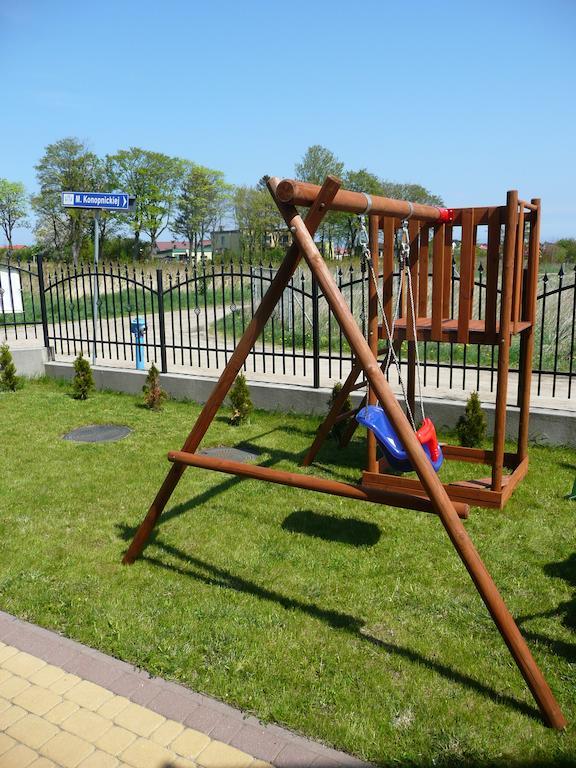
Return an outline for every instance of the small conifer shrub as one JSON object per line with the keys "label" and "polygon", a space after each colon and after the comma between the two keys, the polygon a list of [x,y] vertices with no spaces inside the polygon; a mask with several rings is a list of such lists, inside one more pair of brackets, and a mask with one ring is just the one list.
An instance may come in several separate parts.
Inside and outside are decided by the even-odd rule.
{"label": "small conifer shrub", "polygon": [[[331,433],[336,440],[339,441],[343,435],[349,423],[350,419],[345,419],[333,425]],[[330,410],[331,410],[342,389],[342,385],[340,382],[336,382],[333,387],[331,395],[327,403]],[[340,413],[344,413],[350,411],[352,408],[352,403],[350,398],[348,395],[343,404]]]}
{"label": "small conifer shrub", "polygon": [[247,421],[253,409],[253,407],[245,377],[241,372],[237,377],[229,395],[233,410],[230,420],[230,424],[235,425],[239,425]]}
{"label": "small conifer shrub", "polygon": [[72,383],[72,395],[74,399],[85,400],[88,398],[89,394],[95,387],[92,371],[89,361],[80,353],[74,362],[74,368],[75,374]]}
{"label": "small conifer shrub", "polygon": [[153,363],[149,370],[145,384],[142,389],[144,394],[144,406],[150,409],[157,411],[161,409],[163,403],[168,397],[167,393],[160,387],[160,373]]}
{"label": "small conifer shrub", "polygon": [[8,344],[5,343],[0,346],[0,390],[7,391],[15,391],[20,384],[20,380],[16,373],[16,368]]}
{"label": "small conifer shrub", "polygon": [[461,416],[456,427],[458,437],[461,445],[467,447],[481,447],[486,434],[487,425],[485,416],[482,410],[479,398],[477,392],[473,392],[470,396],[467,402],[464,415]]}

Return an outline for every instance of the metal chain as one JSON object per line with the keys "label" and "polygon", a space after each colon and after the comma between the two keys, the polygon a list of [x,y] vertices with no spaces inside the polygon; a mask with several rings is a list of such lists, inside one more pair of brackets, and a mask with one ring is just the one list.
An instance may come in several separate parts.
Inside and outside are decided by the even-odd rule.
{"label": "metal chain", "polygon": [[422,418],[423,421],[425,417],[423,394],[421,376],[421,369],[418,345],[414,296],[411,272],[409,264],[410,258],[410,241],[409,237],[408,220],[402,221],[401,250],[401,257],[403,261],[403,265],[407,280],[408,289],[411,313],[412,325],[414,336],[414,342],[418,387],[419,401]]}
{"label": "metal chain", "polygon": [[393,344],[393,335],[396,321],[399,309],[399,299],[400,293],[398,290],[398,298],[392,321],[392,329],[390,328],[380,295],[378,281],[372,262],[372,259],[369,247],[369,238],[365,223],[365,218],[362,214],[359,218],[359,229],[357,235],[357,244],[361,247],[363,259],[367,262],[372,279],[374,283],[376,296],[387,334],[388,344],[388,352],[384,369],[386,374],[391,363],[394,362],[402,392],[406,406],[408,416],[414,431],[416,431],[415,421],[409,404],[406,390],[401,371],[401,366]]}

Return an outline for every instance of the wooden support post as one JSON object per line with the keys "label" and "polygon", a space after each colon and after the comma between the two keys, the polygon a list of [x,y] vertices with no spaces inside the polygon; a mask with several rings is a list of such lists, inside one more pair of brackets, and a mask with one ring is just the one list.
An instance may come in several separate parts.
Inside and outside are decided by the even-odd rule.
{"label": "wooden support post", "polygon": [[516,232],[518,217],[518,191],[509,191],[507,197],[502,282],[500,321],[499,327],[498,370],[494,434],[494,447],[491,488],[495,491],[500,491],[502,487],[502,481],[506,427],[506,418],[508,383],[511,324],[512,296],[514,272],[514,256],[516,244]]}
{"label": "wooden support post", "polygon": [[[289,249],[276,275],[258,307],[247,329],[238,344],[181,450],[191,453],[195,452],[227,394],[250,351],[280,299],[301,258],[297,244],[294,243]],[[181,477],[185,468],[185,464],[174,464],[169,471],[148,512],[123,558],[123,564],[132,564],[141,552]],[[315,202],[307,213],[305,228],[313,235],[327,212],[329,204],[333,199],[340,186],[340,181],[334,177],[328,176]],[[268,183],[273,193],[278,180],[271,179]]]}
{"label": "wooden support post", "polygon": [[540,210],[540,199],[532,199],[531,203],[536,206],[536,210],[532,212],[530,228],[528,267],[526,278],[526,287],[524,295],[524,319],[531,323],[530,328],[523,333],[521,339],[521,358],[519,374],[519,389],[518,396],[520,409],[518,443],[518,459],[523,460],[528,454],[528,435],[533,351],[536,316],[537,287],[539,264]]}
{"label": "wooden support post", "polygon": [[[547,723],[556,728],[565,728],[566,722],[558,705],[528,647],[456,512],[453,505],[412,429],[360,330],[300,216],[293,206],[284,204],[275,196],[276,203],[311,270],[316,276],[323,293],[349,342],[351,349],[362,366],[368,380],[406,451],[433,506],[440,518],[452,542],[469,573],[533,695]],[[517,193],[510,193],[508,212],[511,226],[515,223],[517,214]],[[515,231],[512,226],[511,236],[513,249]]]}
{"label": "wooden support post", "polygon": [[[368,303],[368,332],[369,346],[375,360],[377,359],[379,342],[379,307],[378,296],[379,286],[374,281],[370,272],[369,276]],[[372,263],[373,273],[378,279],[379,273],[379,216],[371,215],[369,219],[369,246]],[[377,445],[375,436],[370,429],[367,436],[367,467],[368,471],[376,472],[378,467],[377,460]],[[368,405],[377,405],[377,398],[370,387],[368,393]]]}

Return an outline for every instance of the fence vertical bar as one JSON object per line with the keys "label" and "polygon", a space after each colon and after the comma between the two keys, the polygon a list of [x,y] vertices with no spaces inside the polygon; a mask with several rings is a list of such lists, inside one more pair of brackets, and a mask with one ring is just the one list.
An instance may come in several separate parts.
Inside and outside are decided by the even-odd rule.
{"label": "fence vertical bar", "polygon": [[570,359],[568,377],[568,398],[571,397],[574,362],[575,335],[576,323],[576,265],[574,265],[573,273],[572,298],[572,310],[571,333],[570,349],[569,360]]}
{"label": "fence vertical bar", "polygon": [[43,258],[41,252],[36,257],[37,265],[38,278],[39,288],[40,300],[41,316],[43,329],[44,345],[48,350],[50,346],[49,341],[49,335],[46,302],[43,265]]}
{"label": "fence vertical bar", "polygon": [[160,346],[161,360],[161,373],[167,373],[166,335],[165,331],[164,304],[163,285],[163,276],[162,269],[158,268],[156,271],[158,299],[159,325]]}
{"label": "fence vertical bar", "polygon": [[318,283],[316,278],[313,274],[312,279],[312,286],[311,290],[312,296],[312,344],[313,366],[313,388],[317,389],[320,388],[320,348],[319,325],[319,296]]}

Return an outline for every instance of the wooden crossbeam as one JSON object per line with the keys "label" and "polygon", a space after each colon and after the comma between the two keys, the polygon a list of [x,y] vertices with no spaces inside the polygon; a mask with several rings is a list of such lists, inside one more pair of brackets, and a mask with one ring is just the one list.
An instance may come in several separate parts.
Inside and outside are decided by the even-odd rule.
{"label": "wooden crossbeam", "polygon": [[[177,464],[201,468],[303,489],[363,501],[381,504],[397,508],[403,508],[435,514],[435,510],[429,499],[412,494],[365,487],[347,483],[255,465],[182,451],[175,451],[168,454],[168,460]],[[463,502],[455,505],[457,513],[461,518],[466,519],[469,513],[469,506]]]}

